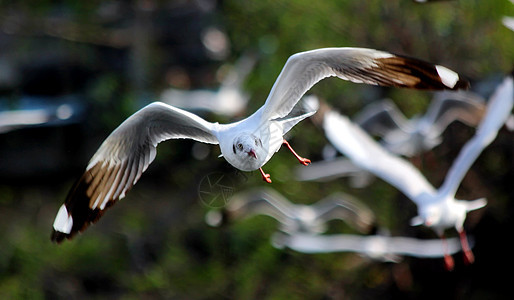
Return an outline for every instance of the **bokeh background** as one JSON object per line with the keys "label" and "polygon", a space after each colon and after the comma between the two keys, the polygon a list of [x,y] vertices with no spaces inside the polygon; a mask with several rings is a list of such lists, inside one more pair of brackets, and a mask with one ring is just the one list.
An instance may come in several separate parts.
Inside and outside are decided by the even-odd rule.
{"label": "bokeh background", "polygon": [[[53,219],[73,182],[78,178],[102,140],[129,115],[147,103],[158,100],[167,88],[217,90],[228,67],[249,52],[258,59],[242,88],[250,96],[247,109],[232,117],[205,112],[201,115],[210,121],[227,122],[239,119],[261,106],[287,58],[294,53],[322,47],[347,46],[376,48],[415,57],[450,67],[471,81],[472,89],[487,98],[504,75],[512,70],[514,59],[514,33],[501,24],[502,16],[514,16],[514,4],[506,0],[457,0],[420,4],[407,0],[317,1],[306,0],[86,1],[0,1],[0,110],[60,108],[58,116],[44,124],[0,132],[0,299],[435,299],[511,299],[512,250],[508,244],[514,228],[513,216],[514,148],[513,134],[503,128],[494,142],[481,155],[464,180],[457,196],[462,199],[488,198],[488,206],[467,216],[466,229],[474,238],[476,263],[464,266],[461,253],[455,255],[455,271],[446,272],[442,259],[406,258],[398,264],[374,261],[352,253],[306,254],[272,248],[270,237],[277,229],[277,222],[262,215],[213,228],[205,224],[204,215],[212,208],[201,201],[198,191],[204,177],[217,171],[232,176],[235,192],[265,185],[258,172],[238,173],[221,158],[218,147],[202,148],[198,156],[194,141],[172,141],[160,144],[155,161],[134,188],[96,224],[74,239],[59,245],[49,242]],[[296,203],[310,204],[340,190],[358,197],[375,211],[378,225],[388,228],[394,236],[437,238],[430,229],[408,226],[408,220],[416,214],[416,208],[406,197],[385,182],[377,179],[366,189],[352,188],[344,178],[324,183],[298,183],[291,174],[298,162],[283,149],[264,167],[273,177],[272,187]],[[369,103],[389,96],[407,116],[424,112],[432,96],[430,92],[380,88],[327,79],[309,91],[351,117]],[[443,181],[450,164],[475,130],[456,122],[445,131],[443,144],[413,159],[436,188]],[[319,128],[307,119],[293,129],[288,139],[298,152],[316,162],[327,142]],[[341,221],[331,223],[330,233],[354,232]],[[457,235],[450,229],[447,236]]]}

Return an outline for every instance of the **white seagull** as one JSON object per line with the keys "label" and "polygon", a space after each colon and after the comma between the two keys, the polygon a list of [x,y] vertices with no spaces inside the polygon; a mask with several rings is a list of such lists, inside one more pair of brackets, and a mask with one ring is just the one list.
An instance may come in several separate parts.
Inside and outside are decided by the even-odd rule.
{"label": "white seagull", "polygon": [[127,192],[137,181],[155,157],[157,144],[168,139],[192,139],[196,141],[211,144],[219,144],[223,157],[234,167],[243,171],[251,171],[259,169],[264,180],[271,182],[269,174],[264,173],[262,167],[284,143],[302,164],[306,165],[311,161],[297,155],[283,137],[295,124],[315,113],[315,109],[300,115],[293,109],[306,91],[323,78],[334,76],[353,82],[375,85],[401,87],[420,89],[454,89],[467,88],[469,84],[456,73],[440,65],[435,65],[415,59],[371,49],[357,48],[325,48],[295,54],[289,58],[273,86],[265,104],[252,115],[235,123],[221,124],[208,122],[196,115],[166,104],[156,102],[148,105],[131,116],[110,134],[90,160],[83,175],[74,185],[58,212],[53,225],[52,240],[58,242],[72,237],[100,218],[106,209],[125,196]]}
{"label": "white seagull", "polygon": [[264,215],[272,217],[280,223],[280,230],[289,234],[301,232],[315,234],[322,233],[327,230],[327,222],[338,219],[342,220],[360,232],[367,233],[371,231],[375,221],[375,216],[371,210],[363,203],[352,196],[342,193],[335,193],[311,205],[297,204],[292,203],[282,195],[276,191],[270,188],[257,188],[236,194],[230,198],[227,205],[222,211],[218,210],[212,210],[207,213],[205,219],[208,224],[212,226],[218,226],[224,221],[246,218],[257,215]]}
{"label": "white seagull", "polygon": [[277,248],[281,249],[286,247],[299,252],[312,254],[317,253],[350,252],[355,252],[375,260],[391,262],[400,262],[400,256],[409,256],[425,258],[436,258],[443,257],[446,253],[453,254],[461,250],[461,247],[458,238],[451,238],[446,240],[446,245],[439,239],[429,239],[429,240],[406,237],[396,237],[380,235],[372,235],[366,236],[351,234],[341,234],[319,235],[304,233],[298,233],[290,235],[282,233],[275,233],[272,237],[272,245]]}
{"label": "white seagull", "polygon": [[[492,142],[500,129],[510,115],[514,102],[513,89],[513,79],[510,75],[499,86],[489,100],[486,114],[477,129],[475,136],[467,142],[450,168],[442,186],[437,191],[414,166],[407,161],[392,154],[381,146],[358,126],[350,121],[347,117],[340,115],[334,111],[329,111],[325,114],[323,126],[328,139],[338,150],[351,159],[358,165],[368,170],[399,189],[417,205],[419,215],[412,220],[411,225],[417,225],[424,224],[432,229],[444,239],[444,229],[454,227],[459,232],[465,261],[470,263],[474,261],[474,256],[468,244],[463,226],[467,212],[486,206],[486,202],[484,198],[472,201],[456,200],[455,194],[463,178],[482,150]],[[445,257],[445,262],[448,269],[452,269],[454,264],[453,260],[448,253]]]}
{"label": "white seagull", "polygon": [[364,110],[357,114],[353,120],[371,135],[381,137],[381,144],[393,153],[410,157],[431,149],[438,145],[442,142],[442,135],[445,129],[454,121],[459,121],[469,126],[476,127],[482,118],[485,111],[485,100],[477,94],[469,92],[438,93],[433,98],[424,116],[415,116],[409,120],[405,116],[391,100],[387,99],[368,105]]}

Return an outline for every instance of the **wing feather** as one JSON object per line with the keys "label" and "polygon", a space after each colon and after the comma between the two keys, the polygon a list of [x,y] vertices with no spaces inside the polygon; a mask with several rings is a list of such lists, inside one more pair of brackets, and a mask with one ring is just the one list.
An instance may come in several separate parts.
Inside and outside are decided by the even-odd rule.
{"label": "wing feather", "polygon": [[336,76],[342,79],[357,83],[362,83],[374,85],[412,88],[417,89],[449,89],[454,90],[468,87],[469,83],[461,79],[458,74],[444,67],[419,60],[372,49],[358,48],[349,48],[327,48],[297,53],[289,58],[273,86],[265,104],[262,118],[267,119],[281,118],[287,115],[303,95],[317,82],[327,77]]}
{"label": "wing feather", "polygon": [[[155,157],[157,144],[162,141],[170,139],[182,139],[186,138],[210,144],[219,144],[216,136],[217,124],[210,123],[193,114],[159,102],[155,102],[143,108],[131,116],[125,121],[105,140],[91,159],[84,173],[71,189],[60,212],[60,218],[56,218],[52,235],[52,240],[58,242],[72,238],[76,233],[84,230],[92,223],[96,222],[103,214],[105,210],[124,197],[141,176]],[[69,217],[65,217],[63,212],[67,213]]]}
{"label": "wing feather", "polygon": [[404,159],[394,155],[382,147],[367,134],[357,125],[353,123],[346,117],[341,115],[334,111],[329,111],[325,114],[323,126],[327,137],[337,150],[349,158],[357,165],[373,173],[400,190],[413,201],[417,203],[424,201],[431,196],[435,195],[435,189],[415,167]]}
{"label": "wing feather", "polygon": [[450,168],[443,184],[440,189],[441,195],[455,195],[456,192],[463,178],[485,147],[487,147],[496,137],[499,130],[508,119],[512,110],[514,103],[514,88],[513,77],[509,76],[499,85],[490,99],[487,106],[487,112],[478,127],[475,135],[466,143]]}

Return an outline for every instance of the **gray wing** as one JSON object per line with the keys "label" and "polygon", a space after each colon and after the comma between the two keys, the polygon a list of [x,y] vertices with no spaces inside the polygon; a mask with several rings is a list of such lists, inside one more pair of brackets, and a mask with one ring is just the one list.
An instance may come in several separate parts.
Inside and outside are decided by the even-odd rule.
{"label": "gray wing", "polygon": [[159,102],[155,102],[143,108],[131,116],[109,135],[91,159],[84,173],[71,189],[64,203],[61,207],[55,219],[52,240],[57,242],[72,238],[77,232],[85,230],[90,224],[96,222],[103,214],[106,209],[125,196],[128,191],[137,181],[155,157],[157,144],[162,141],[170,139],[191,139],[201,142],[213,144],[218,144],[218,140],[214,134],[216,125],[208,122],[193,114]]}
{"label": "gray wing", "polygon": [[[273,244],[278,248],[282,248],[286,247],[304,253],[322,253],[345,252],[354,252],[363,254],[373,258],[383,258],[393,254],[418,257],[443,257],[445,254],[443,243],[441,239],[434,239],[426,240],[404,237],[392,237],[376,235],[370,236],[365,236],[346,234],[322,235],[302,234],[298,233],[293,235],[275,234],[273,237]],[[461,250],[459,238],[451,238],[447,239],[448,253],[453,254]]]}
{"label": "gray wing", "polygon": [[444,67],[425,62],[414,58],[410,58],[372,49],[358,48],[325,48],[295,54],[288,59],[272,88],[263,108],[262,118],[266,120],[284,117],[289,113],[306,91],[319,81],[327,77],[336,76],[341,79],[359,83],[384,86],[403,87],[419,89],[459,89],[468,87],[468,82],[460,79],[458,74]]}
{"label": "gray wing", "polygon": [[389,131],[399,129],[403,131],[408,131],[409,129],[408,120],[393,102],[389,99],[384,99],[384,100],[371,104],[367,106],[353,118],[353,121],[370,134],[384,137]]}
{"label": "gray wing", "polygon": [[432,130],[440,134],[445,130],[448,125],[455,121],[460,121],[469,126],[476,127],[480,122],[485,113],[486,104],[483,98],[475,93],[462,91],[456,92],[445,92],[447,91],[436,94],[424,117],[425,121],[429,124],[432,124],[433,129]]}
{"label": "gray wing", "polygon": [[284,224],[289,224],[296,216],[294,206],[291,202],[279,193],[272,189],[268,188],[258,188],[235,194],[228,200],[228,204],[226,208],[229,217],[235,219],[248,217],[261,214],[269,216]]}
{"label": "gray wing", "polygon": [[456,192],[463,178],[482,151],[486,147],[495,139],[499,130],[510,116],[514,103],[514,97],[513,76],[508,76],[497,88],[488,102],[486,114],[479,125],[475,134],[472,139],[467,142],[450,168],[443,184],[440,189],[440,194],[445,195],[455,195]]}
{"label": "gray wing", "polygon": [[404,237],[387,237],[388,245],[388,252],[400,255],[419,257],[444,257],[445,253],[449,254],[453,254],[461,250],[460,240],[457,238],[450,238],[446,239],[447,247],[445,252],[444,242],[440,239],[432,239],[426,240]]}
{"label": "gray wing", "polygon": [[416,203],[423,201],[427,197],[435,196],[435,189],[413,165],[404,159],[394,155],[382,147],[358,126],[350,121],[347,117],[341,115],[334,111],[328,111],[324,117],[323,127],[327,138],[333,144],[336,149],[349,158],[357,165],[373,173],[398,189]]}
{"label": "gray wing", "polygon": [[365,233],[370,231],[375,222],[375,216],[371,209],[361,201],[350,195],[340,192],[331,195],[312,205],[311,206],[316,213],[318,218],[325,222],[330,220],[341,219],[359,231]]}

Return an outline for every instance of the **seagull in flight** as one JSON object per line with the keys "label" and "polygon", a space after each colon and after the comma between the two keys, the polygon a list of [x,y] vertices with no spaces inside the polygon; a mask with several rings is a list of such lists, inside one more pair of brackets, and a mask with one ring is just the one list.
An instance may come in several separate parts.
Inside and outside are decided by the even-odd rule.
{"label": "seagull in flight", "polygon": [[299,114],[295,107],[302,96],[315,84],[324,78],[333,76],[352,82],[383,86],[401,87],[417,89],[446,89],[455,90],[469,87],[469,83],[452,70],[416,59],[372,49],[360,48],[325,48],[293,54],[287,61],[272,88],[263,106],[247,118],[230,124],[222,124],[209,122],[194,114],[175,107],[158,102],[151,103],[132,115],[110,134],[90,160],[83,174],[71,189],[64,203],[59,209],[53,225],[52,240],[58,242],[72,238],[76,233],[84,230],[103,215],[105,210],[124,197],[128,191],[137,181],[155,157],[157,144],[170,139],[192,139],[199,142],[219,145],[223,157],[234,167],[243,171],[259,170],[264,180],[271,183],[270,175],[265,173],[262,167],[282,145],[286,146],[302,164],[308,165],[310,160],[299,156],[283,137],[297,123],[315,113],[315,109]]}
{"label": "seagull in flight", "polygon": [[387,99],[369,105],[352,120],[370,134],[381,137],[381,144],[393,153],[410,157],[433,148],[441,143],[444,130],[454,121],[459,121],[469,126],[476,127],[485,113],[485,100],[477,94],[470,92],[461,91],[457,92],[444,92],[435,95],[426,112],[423,116],[416,116],[409,120],[405,116],[391,100]]}
{"label": "seagull in flight", "polygon": [[[495,138],[498,132],[510,115],[514,103],[513,86],[513,79],[512,75],[505,78],[495,91],[488,102],[486,114],[479,125],[474,136],[467,142],[450,168],[444,182],[437,191],[414,166],[407,161],[391,153],[382,147],[362,129],[347,118],[334,111],[325,112],[323,126],[328,139],[339,151],[351,159],[358,165],[368,170],[400,190],[418,206],[418,215],[412,219],[411,225],[419,225],[423,224],[431,228],[444,240],[444,230],[453,227],[458,231],[464,255],[465,262],[470,263],[474,262],[474,256],[469,246],[463,226],[467,212],[486,206],[486,199],[482,198],[474,201],[459,200],[454,197],[463,178],[471,166],[480,154]],[[453,269],[454,263],[448,252],[445,256],[445,264],[448,270]]]}
{"label": "seagull in flight", "polygon": [[285,233],[292,234],[300,232],[315,234],[322,233],[327,230],[327,222],[331,220],[338,219],[345,221],[351,226],[360,232],[367,233],[371,230],[375,222],[375,214],[364,203],[349,195],[342,193],[335,193],[311,205],[293,204],[281,194],[270,188],[257,188],[236,194],[228,200],[228,204],[222,211],[218,210],[212,210],[208,212],[205,218],[207,223],[212,226],[217,226],[225,221],[246,218],[256,215],[267,215],[277,220],[280,224],[280,230]]}

